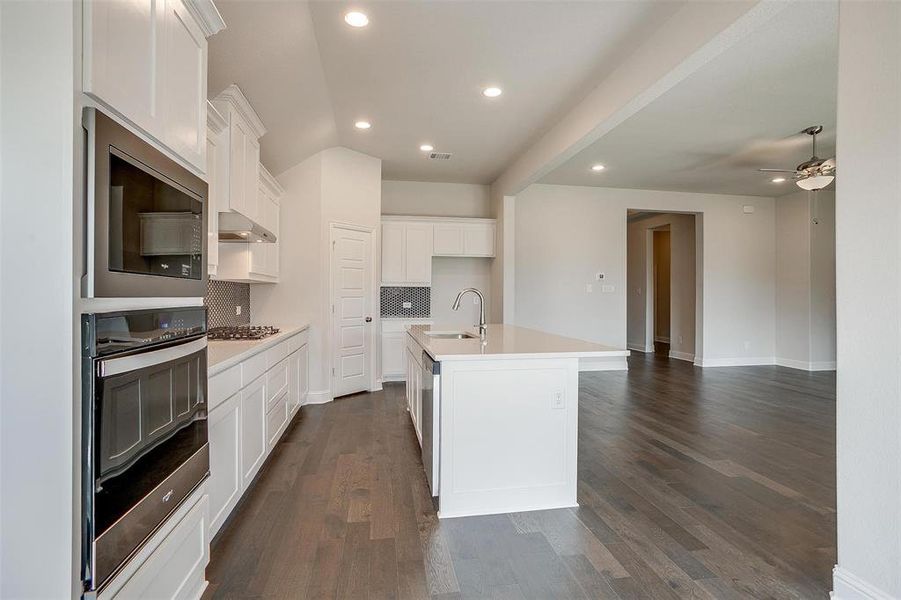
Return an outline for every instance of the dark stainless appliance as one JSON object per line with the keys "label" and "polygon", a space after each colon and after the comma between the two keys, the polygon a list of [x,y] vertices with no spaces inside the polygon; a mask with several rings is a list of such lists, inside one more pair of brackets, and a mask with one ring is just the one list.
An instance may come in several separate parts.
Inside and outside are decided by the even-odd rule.
{"label": "dark stainless appliance", "polygon": [[86,247],[84,286],[83,293],[88,297],[200,297],[205,295],[207,284],[206,246],[207,242],[207,183],[95,108],[86,108],[82,117],[88,144]]}
{"label": "dark stainless appliance", "polygon": [[82,319],[82,360],[83,404],[82,416],[83,528],[82,577],[86,593],[99,591],[209,474],[209,455],[207,437],[207,319],[204,307],[193,307],[84,315]]}
{"label": "dark stainless appliance", "polygon": [[431,493],[434,498],[439,495],[439,437],[440,383],[440,362],[435,362],[427,352],[423,351],[422,355],[421,392],[421,455],[424,468]]}
{"label": "dark stainless appliance", "polygon": [[234,340],[238,341],[245,340],[257,340],[265,338],[278,333],[280,329],[270,326],[235,326],[213,327],[208,330],[208,340]]}

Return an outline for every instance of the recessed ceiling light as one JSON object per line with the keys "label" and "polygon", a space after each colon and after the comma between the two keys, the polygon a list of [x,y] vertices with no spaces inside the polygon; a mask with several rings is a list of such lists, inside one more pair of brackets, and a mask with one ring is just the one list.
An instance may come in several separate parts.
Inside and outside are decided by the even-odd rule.
{"label": "recessed ceiling light", "polygon": [[354,126],[358,129],[366,130],[367,129],[371,128],[371,124],[369,121],[361,120],[360,120],[355,122]]}
{"label": "recessed ceiling light", "polygon": [[592,172],[593,171],[598,172],[602,171],[606,168],[605,165],[601,164],[596,164],[591,167]]}
{"label": "recessed ceiling light", "polygon": [[353,11],[345,14],[344,19],[347,24],[353,27],[359,28],[367,26],[369,24],[369,20],[366,14],[357,11]]}
{"label": "recessed ceiling light", "polygon": [[776,177],[771,180],[774,183],[781,183],[786,181],[786,178],[782,177]]}
{"label": "recessed ceiling light", "polygon": [[429,144],[422,144],[419,149],[424,152],[430,152],[434,150],[433,146]]}
{"label": "recessed ceiling light", "polygon": [[501,88],[497,87],[486,87],[482,92],[483,95],[487,97],[492,98],[500,96],[502,92]]}

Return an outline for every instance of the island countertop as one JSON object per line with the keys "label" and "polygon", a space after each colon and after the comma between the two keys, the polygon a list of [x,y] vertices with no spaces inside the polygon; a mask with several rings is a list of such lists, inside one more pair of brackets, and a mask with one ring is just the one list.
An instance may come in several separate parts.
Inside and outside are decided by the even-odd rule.
{"label": "island countertop", "polygon": [[[578,358],[582,359],[623,357],[629,356],[629,351],[583,340],[575,339],[517,326],[502,324],[488,324],[485,340],[478,338],[478,328],[441,325],[432,325],[413,325],[409,330],[409,335],[436,361],[485,359],[542,358],[552,357],[559,358]],[[458,332],[464,331],[477,337],[466,339],[447,339],[431,337],[427,332]]]}

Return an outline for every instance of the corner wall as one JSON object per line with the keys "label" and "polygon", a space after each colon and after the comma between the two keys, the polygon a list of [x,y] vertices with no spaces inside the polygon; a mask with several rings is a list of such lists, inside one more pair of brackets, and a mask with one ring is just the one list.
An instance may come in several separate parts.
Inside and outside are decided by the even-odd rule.
{"label": "corner wall", "polygon": [[[773,198],[536,184],[516,195],[515,248],[515,311],[517,324],[620,347],[626,347],[626,215],[628,209],[701,213],[696,224],[704,242],[695,248],[704,267],[697,274],[704,287],[699,308],[703,317],[703,339],[695,339],[696,361],[705,366],[722,366],[742,364],[771,364],[774,358],[775,278],[775,210]],[[598,270],[605,272],[615,292],[584,291]],[[752,214],[742,212],[745,205],[755,207]]]}

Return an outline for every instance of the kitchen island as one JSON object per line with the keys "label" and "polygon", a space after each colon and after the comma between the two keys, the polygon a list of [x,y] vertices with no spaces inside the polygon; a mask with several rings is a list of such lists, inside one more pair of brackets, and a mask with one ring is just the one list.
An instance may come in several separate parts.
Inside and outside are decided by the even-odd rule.
{"label": "kitchen island", "polygon": [[578,373],[584,370],[625,370],[629,351],[510,325],[489,324],[483,340],[477,330],[433,325],[416,325],[408,330],[408,402],[430,475],[433,494],[439,498],[439,517],[443,518],[577,506]]}

